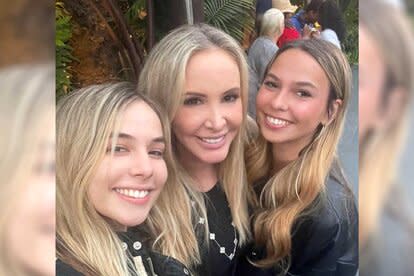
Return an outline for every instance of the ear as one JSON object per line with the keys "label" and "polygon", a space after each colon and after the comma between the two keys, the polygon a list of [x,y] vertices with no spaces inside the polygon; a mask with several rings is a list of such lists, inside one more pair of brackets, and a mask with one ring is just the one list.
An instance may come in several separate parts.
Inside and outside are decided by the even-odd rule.
{"label": "ear", "polygon": [[337,99],[333,101],[330,106],[329,109],[328,113],[325,119],[321,123],[325,126],[330,124],[336,117],[338,113],[338,112],[342,106],[342,101],[341,99]]}
{"label": "ear", "polygon": [[377,110],[382,113],[377,123],[377,127],[381,129],[388,129],[389,126],[393,124],[398,120],[399,120],[401,116],[405,109],[404,107],[407,103],[406,104],[408,93],[404,88],[400,87],[396,87],[391,90],[387,93],[389,93],[387,101],[384,105],[384,110]]}

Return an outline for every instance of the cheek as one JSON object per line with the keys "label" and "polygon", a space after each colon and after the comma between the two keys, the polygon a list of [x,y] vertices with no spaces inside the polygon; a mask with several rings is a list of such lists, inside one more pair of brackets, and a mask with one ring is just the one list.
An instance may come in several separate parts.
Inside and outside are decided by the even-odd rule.
{"label": "cheek", "polygon": [[193,112],[189,112],[189,110],[181,110],[176,115],[172,124],[172,130],[175,135],[179,138],[184,135],[190,135],[194,133],[202,124],[203,123],[200,117],[200,115],[197,115],[197,111],[195,109]]}
{"label": "cheek", "polygon": [[301,120],[306,121],[313,127],[314,125],[318,125],[320,123],[325,119],[327,115],[326,104],[323,102],[315,102],[317,101],[313,102],[298,104],[292,110],[294,114],[294,116]]}
{"label": "cheek", "polygon": [[237,128],[241,126],[243,118],[243,111],[242,102],[240,101],[238,101],[235,105],[230,107],[230,109],[228,113],[228,120],[231,122],[232,126]]}
{"label": "cheek", "polygon": [[261,111],[263,110],[266,105],[266,104],[270,102],[272,97],[271,96],[269,93],[265,93],[267,92],[260,89],[257,95],[256,100],[256,112]]}
{"label": "cheek", "polygon": [[154,172],[156,183],[157,186],[161,188],[164,186],[167,180],[168,176],[168,172],[167,167],[165,161],[161,160],[156,160],[158,161],[154,162]]}

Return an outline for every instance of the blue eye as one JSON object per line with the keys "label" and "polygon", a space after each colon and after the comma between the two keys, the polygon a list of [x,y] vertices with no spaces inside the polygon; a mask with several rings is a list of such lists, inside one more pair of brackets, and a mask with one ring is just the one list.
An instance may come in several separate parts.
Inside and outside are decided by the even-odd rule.
{"label": "blue eye", "polygon": [[194,97],[190,97],[192,98],[188,98],[184,100],[184,105],[197,105],[202,104],[202,100],[200,98]]}

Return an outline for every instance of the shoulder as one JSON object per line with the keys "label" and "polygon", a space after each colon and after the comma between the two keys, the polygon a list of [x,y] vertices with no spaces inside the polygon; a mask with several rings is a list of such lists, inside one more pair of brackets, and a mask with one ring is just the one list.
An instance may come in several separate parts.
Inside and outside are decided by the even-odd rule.
{"label": "shoulder", "polygon": [[56,275],[63,276],[83,276],[83,274],[77,271],[69,265],[63,262],[59,259],[57,259],[56,262]]}
{"label": "shoulder", "polygon": [[307,214],[304,215],[295,226],[292,238],[292,272],[315,271],[321,272],[326,271],[336,272],[343,271],[351,271],[355,273],[358,261],[358,216],[354,199],[351,191],[339,180],[331,176],[326,181],[326,188]]}
{"label": "shoulder", "polygon": [[338,37],[336,33],[336,32],[331,29],[326,29],[321,32],[321,37],[322,39],[332,43],[336,45],[339,48],[341,48],[340,42]]}

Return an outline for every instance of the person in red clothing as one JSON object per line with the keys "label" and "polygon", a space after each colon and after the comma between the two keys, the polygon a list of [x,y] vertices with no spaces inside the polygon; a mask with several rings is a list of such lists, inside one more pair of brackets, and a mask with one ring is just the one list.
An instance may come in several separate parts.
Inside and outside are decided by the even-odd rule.
{"label": "person in red clothing", "polygon": [[279,48],[281,47],[288,42],[291,41],[301,38],[300,34],[294,27],[290,22],[290,18],[294,13],[297,9],[297,6],[291,4],[289,0],[272,0],[272,7],[277,9],[281,11],[284,15],[285,19],[285,27],[282,34],[279,39],[277,43],[277,44]]}

